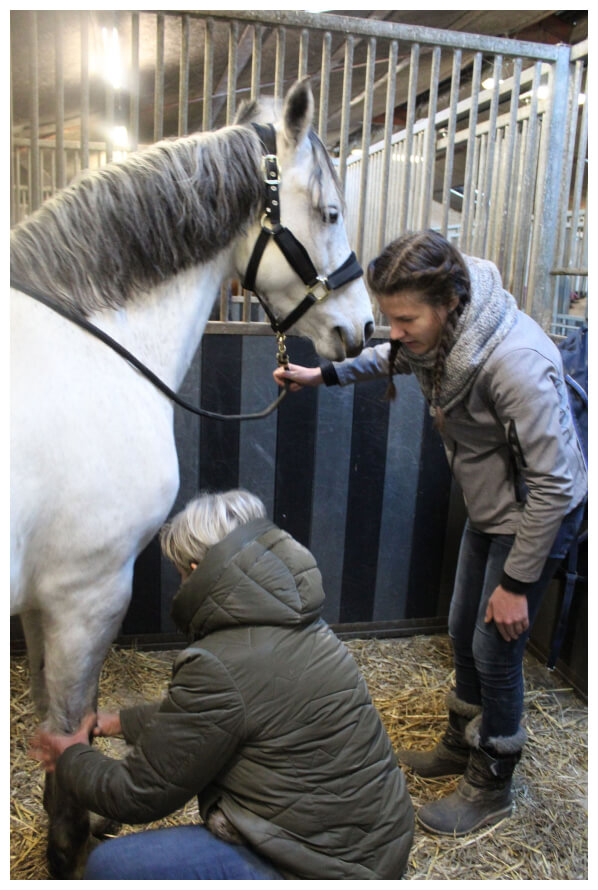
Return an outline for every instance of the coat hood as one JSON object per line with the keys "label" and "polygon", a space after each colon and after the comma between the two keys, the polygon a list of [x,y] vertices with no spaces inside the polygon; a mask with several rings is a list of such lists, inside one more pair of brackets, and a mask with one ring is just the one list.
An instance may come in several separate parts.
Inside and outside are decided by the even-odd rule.
{"label": "coat hood", "polygon": [[266,519],[258,519],[236,528],[225,538],[209,550],[204,560],[182,585],[174,598],[171,613],[173,620],[183,632],[197,638],[224,627],[250,625],[298,626],[309,623],[319,617],[324,597],[321,576],[313,555],[288,534]]}

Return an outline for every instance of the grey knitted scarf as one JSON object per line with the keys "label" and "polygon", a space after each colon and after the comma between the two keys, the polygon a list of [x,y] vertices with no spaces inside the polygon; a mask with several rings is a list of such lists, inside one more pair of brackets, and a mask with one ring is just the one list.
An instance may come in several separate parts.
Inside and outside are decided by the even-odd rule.
{"label": "grey knitted scarf", "polygon": [[[448,411],[467,395],[479,370],[491,353],[513,327],[518,309],[515,298],[503,288],[500,274],[496,266],[490,261],[464,256],[471,282],[471,300],[457,322],[453,343],[447,355],[441,390],[438,402],[443,411]],[[394,367],[400,373],[414,372],[428,402],[432,402],[433,390],[433,373],[436,357],[435,350],[420,356],[411,355],[405,350],[400,350]]]}

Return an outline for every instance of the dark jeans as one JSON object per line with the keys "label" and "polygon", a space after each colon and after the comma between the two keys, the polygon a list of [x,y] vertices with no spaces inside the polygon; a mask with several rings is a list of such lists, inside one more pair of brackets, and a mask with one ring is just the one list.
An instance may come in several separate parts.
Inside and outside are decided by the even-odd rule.
{"label": "dark jeans", "polygon": [[245,846],[229,844],[217,838],[201,825],[184,825],[170,828],[147,830],[105,841],[93,850],[88,860],[84,878],[91,880],[235,880],[283,880],[282,876],[266,861]]}
{"label": "dark jeans", "polygon": [[480,739],[483,745],[489,737],[510,737],[518,731],[523,709],[523,676],[522,663],[526,643],[545,590],[578,531],[583,518],[584,508],[584,503],[566,515],[540,577],[527,591],[530,628],[516,640],[505,641],[492,621],[486,625],[484,619],[489,598],[501,581],[504,565],[514,540],[514,535],[492,535],[477,531],[467,523],[463,533],[449,618],[449,630],[454,652],[457,697],[466,702],[483,706]]}

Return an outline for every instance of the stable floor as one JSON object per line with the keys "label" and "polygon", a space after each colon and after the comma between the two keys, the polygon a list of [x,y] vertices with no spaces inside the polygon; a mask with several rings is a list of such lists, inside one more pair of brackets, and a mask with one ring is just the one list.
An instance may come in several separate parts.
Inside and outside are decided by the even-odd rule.
{"label": "stable floor", "polygon": [[[464,839],[436,838],[417,828],[405,880],[588,880],[587,787],[587,706],[564,684],[529,654],[525,663],[527,744],[514,781],[515,803],[513,817]],[[422,636],[392,640],[351,640],[347,644],[361,668],[395,749],[406,747],[431,748],[443,730],[445,715],[444,698],[453,678],[450,644],[446,636]],[[27,743],[36,725],[27,687],[28,673],[24,657],[11,658],[11,880],[41,880],[49,878],[45,860],[46,817],[42,806],[42,769],[26,756]],[[138,701],[157,699],[169,680],[173,652],[144,653],[131,650],[112,650],[106,662],[100,686],[100,707],[109,710]],[[407,771],[407,781],[415,807],[453,791],[457,778],[420,779]],[[197,821],[197,806],[193,803],[151,827]],[[99,741],[105,750],[121,757],[124,747],[110,740]]]}

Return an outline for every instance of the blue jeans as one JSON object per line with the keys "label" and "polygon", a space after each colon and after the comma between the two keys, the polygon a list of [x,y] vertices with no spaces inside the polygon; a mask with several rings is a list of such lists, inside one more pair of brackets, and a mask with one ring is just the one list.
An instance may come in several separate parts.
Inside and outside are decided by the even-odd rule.
{"label": "blue jeans", "polygon": [[506,642],[492,621],[486,625],[484,620],[489,598],[500,583],[505,563],[515,536],[486,534],[476,530],[467,522],[463,533],[449,615],[449,635],[453,645],[456,680],[456,695],[460,700],[483,707],[480,740],[482,745],[491,737],[508,737],[517,734],[522,714],[524,689],[522,663],[526,643],[546,589],[579,529],[584,514],[584,503],[565,517],[540,577],[527,591],[530,628],[515,640]]}
{"label": "blue jeans", "polygon": [[162,829],[147,830],[105,841],[93,850],[87,862],[84,878],[91,880],[124,880],[143,879],[168,880],[283,880],[281,876],[272,865],[245,846],[229,844],[217,838],[201,825],[186,825]]}

